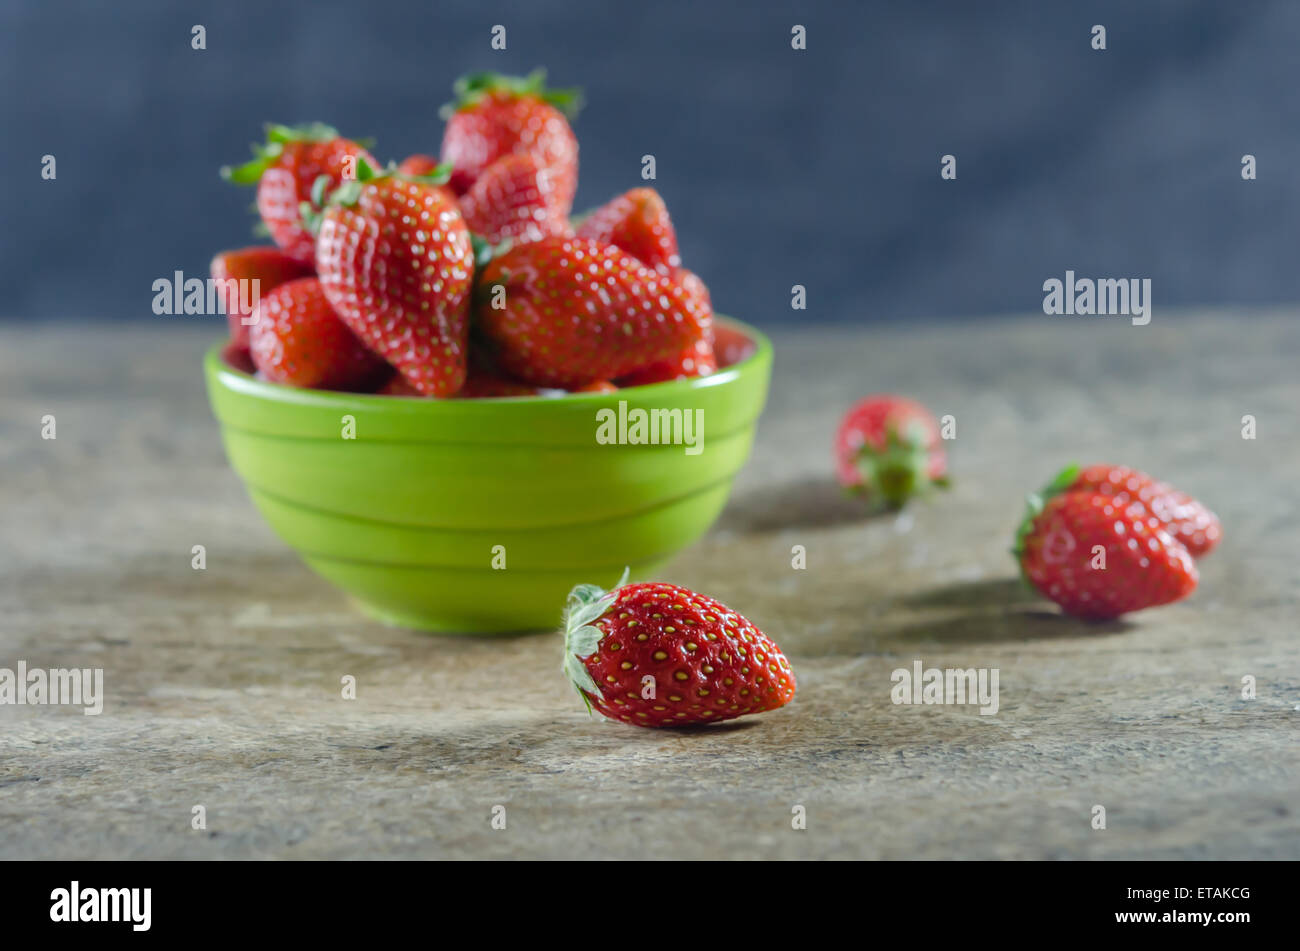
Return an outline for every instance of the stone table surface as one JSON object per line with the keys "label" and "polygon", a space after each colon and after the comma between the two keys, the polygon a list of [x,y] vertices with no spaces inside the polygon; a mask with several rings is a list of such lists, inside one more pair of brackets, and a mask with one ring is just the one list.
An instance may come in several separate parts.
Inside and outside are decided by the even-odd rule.
{"label": "stone table surface", "polygon": [[[753,455],[715,529],[671,564],[667,577],[726,601],[779,641],[799,676],[796,701],[779,711],[698,731],[647,731],[588,717],[560,675],[556,633],[490,640],[430,636],[370,623],[306,569],[262,522],[223,456],[198,367],[213,326],[0,325],[0,667],[103,667],[106,701],[99,717],[61,706],[0,706],[0,858],[650,857],[655,858],[1300,858],[1300,612],[1297,505],[1300,476],[1300,314],[1292,311],[1163,312],[1144,328],[1116,320],[1027,316],[907,328],[809,329],[777,333],[774,384]],[[1007,548],[1027,492],[1073,460],[1123,462],[1156,473],[1205,499],[1221,515],[1226,533],[1191,600],[1100,626],[1068,620],[1020,588]],[[957,419],[953,488],[897,516],[864,516],[830,482],[829,444],[839,413],[860,394],[903,390]],[[925,667],[997,668],[1000,710],[983,717],[974,706],[894,705],[890,672],[920,660]],[[357,677],[357,699],[341,699],[340,677]],[[206,570],[191,568],[193,545],[206,546]],[[40,438],[44,415],[56,417],[56,439]],[[791,568],[794,545],[806,548],[807,569]],[[1256,418],[1257,439],[1242,439],[1244,415]],[[1106,829],[1092,828],[1094,806],[1105,807]],[[492,828],[493,807],[505,806],[505,829]],[[1256,678],[1256,698],[1242,698],[1245,676]],[[199,804],[207,827],[191,828]]]}

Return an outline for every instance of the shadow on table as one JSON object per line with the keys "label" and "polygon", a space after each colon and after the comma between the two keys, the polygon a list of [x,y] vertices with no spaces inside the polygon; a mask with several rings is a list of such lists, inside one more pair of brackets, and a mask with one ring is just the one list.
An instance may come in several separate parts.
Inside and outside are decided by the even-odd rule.
{"label": "shadow on table", "polygon": [[907,596],[901,602],[912,607],[961,609],[960,615],[936,620],[909,622],[891,631],[888,637],[906,640],[928,640],[950,643],[985,643],[1022,640],[1105,636],[1123,633],[1131,629],[1133,624],[1122,619],[1091,621],[1070,617],[1048,608],[1046,602],[1017,578],[1004,578],[940,586]]}
{"label": "shadow on table", "polygon": [[753,489],[733,498],[721,516],[718,528],[739,532],[766,532],[800,528],[826,528],[867,521],[877,517],[893,517],[892,513],[875,515],[860,501],[846,494],[833,480],[810,477],[781,485]]}
{"label": "shadow on table", "polygon": [[1106,621],[1087,621],[1069,617],[1047,610],[1020,612],[994,612],[961,616],[934,621],[916,622],[894,629],[888,636],[892,639],[922,642],[929,641],[944,643],[988,643],[1069,638],[1092,638],[1122,634],[1132,629],[1134,625],[1121,619]]}
{"label": "shadow on table", "polygon": [[1025,583],[1018,578],[998,578],[948,584],[909,594],[901,599],[901,603],[910,607],[933,608],[963,608],[1006,607],[1044,603],[1041,597]]}
{"label": "shadow on table", "polygon": [[758,721],[749,717],[741,719],[710,723],[687,724],[680,726],[660,727],[651,732],[672,734],[680,736],[714,736],[742,731],[752,728]]}

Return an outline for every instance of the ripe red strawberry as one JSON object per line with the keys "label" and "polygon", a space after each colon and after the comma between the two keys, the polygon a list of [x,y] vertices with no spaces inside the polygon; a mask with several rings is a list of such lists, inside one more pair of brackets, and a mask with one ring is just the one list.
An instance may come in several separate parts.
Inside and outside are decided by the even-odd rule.
{"label": "ripe red strawberry", "polygon": [[[489,370],[471,367],[464,386],[455,398],[466,399],[535,396],[546,395],[541,388],[509,378]],[[608,380],[598,380],[577,388],[571,391],[581,393],[605,393],[616,392],[619,388]]]}
{"label": "ripe red strawberry", "polygon": [[472,367],[462,388],[456,396],[463,399],[514,397],[538,395],[539,391],[537,387],[504,376],[490,370],[479,367]]}
{"label": "ripe red strawberry", "polygon": [[620,384],[625,387],[635,386],[708,375],[718,370],[712,346],[708,339],[702,338],[688,345],[678,356],[670,360],[657,362],[634,372],[620,379]]}
{"label": "ripe red strawberry", "polygon": [[510,154],[492,163],[474,183],[460,201],[460,209],[468,228],[494,246],[507,238],[519,243],[539,240],[543,237],[570,234],[567,210],[561,206],[550,170],[541,166],[535,156],[528,154]]}
{"label": "ripe red strawberry", "polygon": [[230,340],[223,348],[221,352],[222,359],[231,367],[245,373],[252,375],[257,373],[257,369],[252,362],[251,356],[248,346],[241,346]]}
{"label": "ripe red strawberry", "polygon": [[718,322],[714,327],[714,349],[715,359],[719,368],[725,368],[739,363],[753,355],[757,348],[756,342],[740,331]]}
{"label": "ripe red strawberry", "polygon": [[619,249],[586,239],[554,237],[514,247],[489,262],[482,272],[475,306],[479,329],[494,347],[500,367],[513,377],[542,386],[570,388],[598,379],[615,379],[659,360],[670,359],[711,330],[712,316],[707,306]]}
{"label": "ripe red strawberry", "polygon": [[880,394],[867,397],[854,404],[841,420],[835,442],[838,481],[848,490],[872,502],[895,508],[932,485],[946,485],[946,459],[938,424],[929,410],[915,401],[895,395]]}
{"label": "ripe red strawberry", "polygon": [[438,174],[441,166],[438,160],[428,155],[422,154],[414,154],[404,159],[398,166],[398,171],[404,175],[421,177]]}
{"label": "ripe red strawberry", "polygon": [[419,180],[426,184],[436,185],[444,190],[449,201],[456,201],[456,197],[447,184],[451,171],[450,166],[442,164],[432,157],[424,154],[416,154],[406,158],[396,168],[397,174],[410,180]]}
{"label": "ripe red strawberry", "polygon": [[[1066,491],[1093,491],[1120,501],[1138,500],[1162,523],[1166,530],[1183,544],[1195,558],[1206,554],[1216,546],[1221,537],[1221,525],[1216,515],[1193,497],[1144,473],[1127,467],[1101,464],[1080,470],[1077,466],[1065,471],[1078,474],[1069,483]],[[1060,478],[1068,478],[1065,472]]]}
{"label": "ripe red strawberry", "polygon": [[452,396],[462,387],[466,374],[469,293],[474,261],[469,232],[447,190],[420,180],[410,180],[393,171],[379,174],[362,161],[357,179],[336,190],[320,219],[316,264],[325,293],[342,320],[373,350],[395,367],[421,394],[439,397]]}
{"label": "ripe red strawberry", "polygon": [[456,101],[444,107],[443,114],[447,121],[440,158],[454,167],[450,185],[457,195],[463,195],[492,163],[513,152],[530,154],[551,171],[558,204],[566,216],[570,212],[577,184],[578,144],[566,117],[577,112],[580,96],[576,90],[546,90],[544,72],[539,70],[526,77],[510,77],[492,73],[480,73],[460,78],[455,84]]}
{"label": "ripe red strawberry", "polygon": [[565,652],[563,671],[588,705],[610,718],[639,726],[658,727],[715,722],[779,708],[792,700],[797,685],[789,663],[777,645],[743,617],[713,599],[670,583],[622,584],[608,593],[594,585],[579,585],[570,593],[565,614]]}
{"label": "ripe red strawberry", "polygon": [[[1015,551],[1025,577],[1045,596],[1059,604],[1066,613],[1088,619],[1105,619],[1183,599],[1195,589],[1199,577],[1190,554],[1141,503],[1116,498],[1090,491],[1065,491],[1046,498],[1036,495],[1029,498],[1029,510],[1018,534]],[[1048,491],[1058,491],[1062,487],[1055,483]]]}
{"label": "ripe red strawberry", "polygon": [[238,184],[257,184],[257,208],[274,242],[289,256],[309,264],[314,259],[314,239],[303,223],[301,210],[303,202],[318,208],[323,186],[316,186],[317,179],[326,176],[329,189],[338,186],[345,178],[354,176],[358,161],[363,159],[373,167],[377,164],[362,145],[340,137],[333,128],[319,123],[293,128],[274,124],[267,127],[267,144],[253,147],[256,158],[241,166],[221,168],[222,177]]}
{"label": "ripe red strawberry", "polygon": [[254,313],[256,319],[250,328],[251,355],[254,364],[266,380],[297,386],[326,389],[363,389],[385,371],[385,363],[367,349],[338,317],[327,300],[319,280],[309,277],[282,284],[261,299]]}
{"label": "ripe red strawberry", "polygon": [[[635,188],[617,197],[587,215],[576,230],[577,236],[615,246],[662,274],[711,309],[711,300],[706,284],[693,272],[682,268],[674,226],[661,196],[653,188]],[[674,357],[639,369],[619,381],[624,386],[636,386],[706,375],[717,369],[711,337],[703,336],[689,344]]]}
{"label": "ripe red strawberry", "polygon": [[707,286],[697,274],[685,268],[677,268],[670,275],[671,279],[686,291],[700,298],[712,308],[711,296]]}
{"label": "ripe red strawberry", "polygon": [[[691,342],[671,359],[658,362],[636,370],[618,381],[623,386],[636,386],[707,375],[716,371],[718,367],[714,349],[714,329],[710,326],[699,338]],[[695,299],[700,307],[711,310],[710,297],[706,286],[693,272],[680,268],[666,272],[660,269],[670,282],[680,287],[689,296]]]}
{"label": "ripe red strawberry", "polygon": [[[211,261],[210,272],[212,279],[221,283],[221,291],[232,343],[245,348],[249,347],[249,325],[243,319],[250,316],[256,301],[253,295],[251,282],[256,280],[258,297],[291,280],[314,275],[312,266],[297,260],[275,247],[250,247],[218,253]],[[239,282],[248,282],[241,291]]]}
{"label": "ripe red strawberry", "polygon": [[576,229],[578,236],[614,245],[651,267],[668,275],[681,266],[675,230],[664,202],[655,189],[642,187],[630,190],[591,212]]}

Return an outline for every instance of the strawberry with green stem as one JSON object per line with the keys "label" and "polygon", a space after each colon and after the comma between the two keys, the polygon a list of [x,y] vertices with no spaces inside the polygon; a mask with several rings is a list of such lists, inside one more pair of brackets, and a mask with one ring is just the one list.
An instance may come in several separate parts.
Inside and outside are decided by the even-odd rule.
{"label": "strawberry with green stem", "polygon": [[931,486],[947,486],[947,463],[939,427],[932,413],[917,401],[891,394],[877,394],[860,400],[850,408],[842,419],[835,438],[836,474],[841,485],[850,492],[880,506],[898,509],[912,497],[927,491]]}
{"label": "strawberry with green stem", "polygon": [[441,159],[455,168],[449,184],[457,195],[464,195],[485,170],[504,155],[523,153],[535,156],[540,166],[550,171],[559,205],[566,216],[570,212],[577,185],[578,143],[568,122],[581,106],[581,92],[546,88],[544,71],[538,70],[525,77],[513,77],[485,71],[460,78],[454,85],[455,100],[443,107],[442,114],[447,121],[441,151]]}
{"label": "strawberry with green stem", "polygon": [[441,165],[439,161],[431,156],[424,154],[419,153],[406,157],[398,166],[398,171],[403,174],[422,177],[439,174]]}
{"label": "strawberry with green stem", "polygon": [[792,700],[796,686],[791,666],[779,647],[750,622],[718,601],[675,584],[655,583],[627,584],[627,572],[617,586],[608,592],[593,584],[578,585],[570,592],[566,609],[563,672],[587,705],[613,720],[644,727],[667,727],[716,722],[779,708]]}
{"label": "strawberry with green stem", "polygon": [[1123,466],[1100,464],[1082,468],[1073,466],[1066,469],[1058,478],[1070,479],[1070,472],[1075,475],[1068,485],[1067,491],[1092,491],[1121,501],[1130,500],[1141,502],[1163,525],[1168,532],[1182,543],[1195,558],[1209,553],[1221,539],[1221,527],[1218,517],[1197,499],[1145,473]]}
{"label": "strawberry with green stem", "polygon": [[1018,530],[1013,551],[1025,579],[1068,614],[1088,619],[1111,619],[1127,613],[1180,600],[1193,593],[1199,579],[1191,554],[1139,500],[1073,487],[1080,473],[1074,466],[1060,473],[1045,489],[1028,497],[1027,512]]}
{"label": "strawberry with green stem", "polygon": [[241,166],[221,168],[222,177],[236,184],[257,186],[256,205],[271,238],[285,253],[297,260],[310,264],[314,258],[314,238],[304,225],[300,210],[302,203],[310,200],[316,180],[324,176],[332,189],[355,175],[357,163],[363,160],[373,166],[378,165],[361,143],[342,138],[332,127],[318,122],[296,127],[268,124],[266,144],[253,146],[255,158]]}

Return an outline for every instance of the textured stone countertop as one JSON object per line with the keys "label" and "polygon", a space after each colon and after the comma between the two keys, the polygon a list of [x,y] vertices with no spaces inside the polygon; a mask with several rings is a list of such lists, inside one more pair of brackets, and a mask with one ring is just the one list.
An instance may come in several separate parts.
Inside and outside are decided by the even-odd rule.
{"label": "textured stone countertop", "polygon": [[[783,710],[695,732],[642,730],[588,717],[561,676],[556,634],[485,640],[427,636],[370,623],[305,568],[262,522],[224,458],[198,369],[208,327],[0,326],[0,667],[103,667],[106,699],[97,718],[72,707],[0,706],[0,858],[479,857],[1300,858],[1300,523],[1300,312],[1159,313],[1147,328],[1099,318],[1020,317],[934,326],[777,332],[775,381],[753,456],[715,530],[672,564],[667,577],[719,598],[747,616],[785,648],[800,681],[796,700]],[[1100,627],[1067,620],[1020,589],[1007,549],[1027,492],[1070,461],[1124,461],[1196,493],[1220,513],[1226,533],[1191,600]],[[857,395],[900,389],[957,418],[953,489],[896,517],[864,517],[830,482],[829,442],[839,414]],[[920,660],[925,667],[998,668],[1001,708],[893,705],[890,672]],[[340,676],[357,677],[357,700],[340,699]],[[793,545],[807,548],[807,570],[791,569]],[[57,439],[40,438],[43,415],[56,416]],[[193,545],[206,546],[206,570],[191,569]],[[1245,414],[1256,417],[1257,439],[1240,438]],[[1093,806],[1105,806],[1106,829],[1092,829]],[[1257,699],[1242,699],[1244,676],[1256,678]],[[191,828],[195,805],[206,810],[206,830]],[[796,805],[806,811],[806,830],[791,828]],[[506,828],[491,828],[496,805],[505,806]]]}

